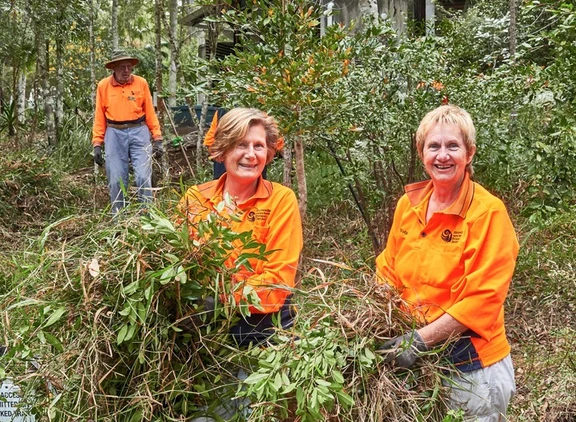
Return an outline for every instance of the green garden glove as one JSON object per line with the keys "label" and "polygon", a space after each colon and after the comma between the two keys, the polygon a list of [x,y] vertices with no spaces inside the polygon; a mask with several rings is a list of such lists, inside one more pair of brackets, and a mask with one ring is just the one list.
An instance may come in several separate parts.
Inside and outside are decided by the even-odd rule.
{"label": "green garden glove", "polygon": [[377,352],[386,354],[384,361],[386,363],[394,362],[397,367],[410,368],[415,362],[421,352],[425,352],[429,350],[421,337],[415,329],[401,336],[399,336],[388,341],[378,348]]}

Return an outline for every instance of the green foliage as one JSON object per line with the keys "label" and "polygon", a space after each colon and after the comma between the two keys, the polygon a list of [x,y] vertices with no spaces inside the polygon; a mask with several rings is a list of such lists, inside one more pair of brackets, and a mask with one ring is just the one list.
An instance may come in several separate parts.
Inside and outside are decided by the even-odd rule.
{"label": "green foliage", "polygon": [[[65,175],[53,159],[45,157],[37,158],[35,154],[29,153],[22,154],[8,153],[0,156],[0,198],[0,227],[9,227],[22,229],[27,225],[43,224],[43,219],[64,217],[69,211],[69,207],[74,205],[77,201],[85,199],[86,191],[79,188],[72,183],[63,182]],[[22,218],[23,213],[28,219]]]}
{"label": "green foliage", "polygon": [[531,34],[519,48],[522,59],[543,53],[549,59],[545,67],[526,64],[525,83],[528,87],[524,103],[521,110],[526,112],[526,119],[521,122],[531,128],[530,137],[524,141],[527,153],[530,202],[526,210],[536,220],[548,217],[558,210],[567,209],[575,200],[573,187],[576,182],[576,172],[573,165],[576,155],[576,123],[574,99],[576,94],[576,86],[574,82],[576,67],[572,58],[576,51],[574,44],[576,37],[576,12],[573,5],[554,2],[531,2],[522,19],[533,21],[534,17],[544,15],[548,17],[549,26],[540,28]]}
{"label": "green foliage", "polygon": [[[512,402],[510,418],[519,421],[530,421],[540,418],[551,420],[565,421],[573,419],[575,414],[575,398],[571,388],[576,381],[575,365],[576,359],[576,294],[573,286],[576,279],[576,220],[573,207],[569,212],[557,212],[539,227],[524,218],[519,221],[519,230],[521,234],[521,248],[511,293],[508,299],[508,319],[513,322],[507,326],[508,335],[512,340],[512,347],[516,352],[514,359],[517,370],[516,384],[523,386],[523,398]],[[551,367],[556,369],[553,383],[549,372]],[[525,406],[526,401],[534,405]]]}
{"label": "green foliage", "polygon": [[16,101],[14,100],[9,103],[6,103],[3,101],[0,102],[0,133],[5,132],[8,136],[12,136],[16,134],[17,120],[16,105]]}
{"label": "green foliage", "polygon": [[347,381],[341,371],[354,363],[360,367],[355,370],[368,374],[373,373],[377,362],[377,356],[368,348],[359,348],[358,344],[346,344],[338,330],[326,322],[315,327],[299,326],[307,334],[303,337],[296,339],[280,336],[277,345],[262,349],[251,349],[250,357],[256,361],[258,369],[242,382],[247,387],[239,391],[239,395],[249,397],[255,402],[265,404],[256,408],[251,416],[253,420],[268,420],[273,414],[284,421],[289,415],[298,417],[303,421],[316,421],[325,419],[326,412],[331,413],[336,407],[340,407],[342,412],[347,412],[353,407],[354,400],[346,390]]}
{"label": "green foliage", "polygon": [[[71,221],[61,221],[49,226],[38,242],[39,252],[29,251],[6,294],[2,296],[2,312],[9,325],[3,325],[3,338],[9,340],[11,364],[4,370],[16,379],[23,380],[24,373],[12,372],[12,366],[34,357],[41,364],[36,378],[21,383],[37,394],[28,396],[39,416],[57,420],[67,420],[67,415],[85,416],[100,420],[133,420],[136,414],[145,419],[162,416],[168,420],[181,414],[190,415],[201,406],[203,395],[199,386],[212,384],[224,359],[228,359],[236,350],[227,338],[227,329],[251,304],[258,306],[258,296],[244,292],[248,300],[234,305],[232,285],[228,280],[237,269],[227,270],[223,264],[237,239],[246,245],[238,260],[239,266],[250,257],[264,258],[262,247],[250,240],[251,233],[233,233],[214,218],[196,227],[202,240],[191,239],[186,224],[177,229],[171,221],[152,211],[140,225],[137,220],[124,222],[125,228],[99,229],[97,225],[88,235],[72,240],[65,246],[50,240],[51,232]],[[212,313],[202,307],[207,296],[227,299],[228,305],[218,304]],[[44,380],[50,380],[57,393],[52,398],[52,390],[45,391]],[[58,251],[62,246],[68,251],[62,256]]]}
{"label": "green foliage", "polygon": [[220,63],[221,72],[226,74],[217,89],[225,106],[238,106],[242,105],[260,107],[272,113],[279,121],[288,141],[295,135],[301,136],[306,133],[314,133],[322,123],[316,109],[326,107],[325,96],[331,97],[330,87],[346,70],[351,53],[341,42],[345,35],[345,30],[337,26],[331,27],[324,37],[319,38],[321,9],[319,5],[311,5],[309,1],[299,0],[290,2],[253,2],[246,10],[238,11],[228,7],[223,15],[222,22],[230,26],[240,28],[241,48]]}
{"label": "green foliage", "polygon": [[460,410],[449,410],[446,416],[442,421],[443,422],[459,422],[464,421],[464,415],[465,417],[464,411]]}
{"label": "green foliage", "polygon": [[54,158],[58,163],[61,169],[69,171],[85,167],[92,164],[92,146],[91,142],[92,134],[92,130],[90,122],[85,122],[77,115],[66,116],[66,121],[61,122],[58,144],[53,154]]}
{"label": "green foliage", "polygon": [[510,23],[509,4],[507,0],[488,1],[483,0],[474,2],[474,6],[469,8],[465,14],[459,13],[455,14],[441,9],[439,14],[443,17],[440,21],[437,29],[440,34],[450,39],[452,44],[453,56],[450,64],[461,69],[466,69],[477,73],[486,72],[493,68],[498,67],[509,58],[509,29]]}

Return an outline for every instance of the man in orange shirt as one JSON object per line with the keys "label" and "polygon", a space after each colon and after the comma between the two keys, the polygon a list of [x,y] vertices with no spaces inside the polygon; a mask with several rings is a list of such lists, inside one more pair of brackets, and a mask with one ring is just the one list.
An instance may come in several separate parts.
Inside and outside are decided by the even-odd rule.
{"label": "man in orange shirt", "polygon": [[[136,185],[138,189],[138,200],[143,203],[151,202],[153,197],[151,181],[152,171],[152,157],[160,159],[163,154],[162,137],[159,122],[153,106],[149,85],[144,78],[132,74],[133,67],[139,63],[138,59],[130,56],[122,51],[116,51],[110,60],[105,64],[106,68],[112,70],[113,74],[100,81],[97,89],[92,142],[94,149],[94,162],[102,167],[105,162],[113,216],[117,214],[126,204],[125,193],[129,185],[129,164],[133,167]],[[101,149],[106,144],[106,160],[104,160]]]}

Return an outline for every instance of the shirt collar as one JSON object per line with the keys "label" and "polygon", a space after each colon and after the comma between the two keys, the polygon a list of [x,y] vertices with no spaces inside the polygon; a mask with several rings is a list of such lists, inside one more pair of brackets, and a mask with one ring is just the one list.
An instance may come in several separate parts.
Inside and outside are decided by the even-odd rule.
{"label": "shirt collar", "polygon": [[131,75],[129,81],[124,84],[120,84],[114,77],[114,75],[113,73],[110,77],[110,82],[112,86],[123,86],[132,84],[134,80],[134,75]]}
{"label": "shirt collar", "polygon": [[[458,197],[453,204],[442,212],[442,213],[446,214],[458,215],[464,219],[471,204],[474,193],[474,183],[469,177],[468,173],[466,171],[465,177],[460,189]],[[425,213],[429,199],[429,198],[433,190],[433,184],[431,180],[426,180],[405,186],[405,192],[414,208],[423,208]]]}
{"label": "shirt collar", "polygon": [[[202,190],[202,193],[211,203],[216,204],[222,201],[223,192],[227,176],[225,172],[217,181],[214,181],[205,185],[205,189]],[[264,179],[260,176],[255,194],[244,203],[247,203],[255,199],[268,198],[272,193],[273,188],[272,183]]]}

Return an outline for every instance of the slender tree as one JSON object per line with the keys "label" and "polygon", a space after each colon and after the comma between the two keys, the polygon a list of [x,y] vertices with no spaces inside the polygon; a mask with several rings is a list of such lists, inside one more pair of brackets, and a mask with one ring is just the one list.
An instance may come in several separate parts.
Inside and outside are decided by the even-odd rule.
{"label": "slender tree", "polygon": [[111,35],[112,47],[115,51],[119,46],[118,25],[118,14],[119,10],[118,0],[112,0],[111,19],[111,29],[110,27]]}
{"label": "slender tree", "polygon": [[[321,39],[319,17],[323,10],[304,0],[288,2],[253,3],[250,9],[237,13],[231,10],[222,16],[232,28],[251,28],[238,33],[242,48],[236,50],[236,55],[227,57],[222,63],[227,77],[221,81],[221,91],[225,93],[225,102],[230,105],[244,104],[262,108],[278,118],[286,139],[285,150],[285,177],[290,174],[292,162],[288,149],[292,147],[301,216],[305,217],[307,206],[307,189],[304,146],[321,129],[326,115],[318,110],[328,105],[334,83],[346,75],[351,53],[340,42],[343,38],[343,27],[332,26]],[[338,107],[336,98],[330,107]],[[288,177],[283,182],[288,185],[292,181]]]}
{"label": "slender tree", "polygon": [[94,29],[95,18],[94,7],[94,0],[89,0],[89,6],[88,10],[89,16],[89,39],[90,61],[90,86],[91,104],[94,105],[96,96],[96,75],[95,71],[96,61],[96,47]]}
{"label": "slender tree", "polygon": [[157,92],[162,92],[163,83],[162,78],[162,57],[161,53],[162,41],[162,21],[163,7],[162,0],[155,0],[155,32],[154,36],[155,44],[155,87]]}
{"label": "slender tree", "polygon": [[514,60],[516,52],[516,39],[517,35],[516,20],[516,0],[509,0],[510,10],[510,24],[509,35],[510,39],[509,44],[511,58]]}
{"label": "slender tree", "polygon": [[176,106],[177,76],[177,66],[179,54],[179,44],[177,39],[178,29],[178,0],[169,0],[169,26],[168,26],[170,50],[170,61],[168,82],[169,98],[169,105],[172,107]]}
{"label": "slender tree", "polygon": [[55,83],[52,87],[52,91],[55,92],[54,99],[54,119],[56,139],[59,139],[60,132],[60,126],[62,125],[64,118],[64,100],[65,96],[64,89],[64,71],[63,44],[65,43],[63,31],[59,30],[58,29],[56,39],[56,78]]}
{"label": "slender tree", "polygon": [[[198,128],[199,128],[198,133],[196,147],[196,168],[198,172],[202,165],[202,153],[204,133],[204,128],[206,124],[206,118],[208,107],[208,103],[209,99],[207,95],[202,95],[202,105]],[[221,25],[214,21],[208,21],[208,36],[206,41],[207,45],[208,55],[207,59],[210,61],[214,61],[216,57],[217,42],[220,34]],[[212,75],[208,73],[205,77],[207,90],[212,89],[213,81]]]}
{"label": "slender tree", "polygon": [[49,40],[45,39],[44,34],[41,30],[36,33],[37,39],[38,63],[38,74],[40,81],[42,96],[44,103],[44,108],[47,140],[49,145],[55,146],[57,142],[54,118],[54,102],[50,85],[49,76],[49,71],[50,67],[49,62]]}

